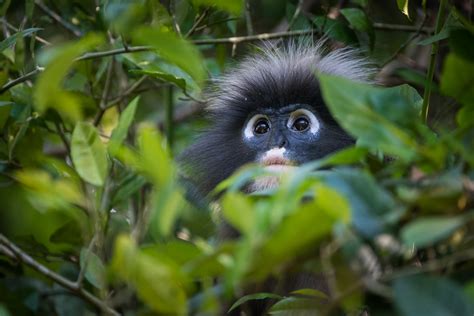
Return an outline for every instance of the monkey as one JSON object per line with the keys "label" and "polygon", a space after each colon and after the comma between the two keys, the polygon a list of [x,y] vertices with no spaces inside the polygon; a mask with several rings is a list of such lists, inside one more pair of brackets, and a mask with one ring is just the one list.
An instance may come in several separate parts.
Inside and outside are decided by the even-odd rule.
{"label": "monkey", "polygon": [[[279,184],[280,178],[277,174],[282,174],[307,163],[354,144],[355,140],[341,128],[331,114],[323,99],[317,77],[319,73],[341,76],[359,82],[371,82],[374,71],[369,61],[361,56],[357,50],[350,48],[340,48],[326,53],[324,48],[326,40],[313,43],[291,41],[287,44],[279,47],[265,45],[255,53],[248,56],[213,82],[208,90],[206,108],[211,125],[208,130],[201,134],[195,143],[185,150],[179,160],[188,187],[191,187],[190,200],[209,201],[209,195],[219,183],[227,178],[241,167],[249,163],[255,163],[277,175],[257,178],[243,189],[247,193],[251,193],[276,188]],[[304,273],[298,273],[278,280],[270,279],[262,285],[255,285],[254,291],[247,289],[250,293],[264,289],[283,289],[283,296],[298,288],[314,288],[328,293],[323,276]],[[219,225],[219,239],[237,238],[240,234],[223,220]],[[264,303],[247,303],[246,313],[252,315],[261,315],[269,306]]]}
{"label": "monkey", "polygon": [[[206,109],[212,126],[199,137],[197,141],[183,152],[179,160],[187,180],[197,196],[206,196],[222,181],[227,178],[243,165],[250,163],[260,164],[266,169],[277,173],[284,172],[303,164],[320,158],[354,143],[354,139],[343,130],[332,116],[325,104],[321,94],[317,77],[318,73],[340,76],[359,82],[371,82],[374,71],[370,63],[366,58],[362,58],[357,50],[350,48],[340,48],[326,53],[324,47],[328,40],[321,40],[315,43],[307,41],[292,41],[281,47],[267,45],[232,68],[213,82],[208,92]],[[273,188],[278,185],[278,177],[263,177],[246,187],[247,193]]]}

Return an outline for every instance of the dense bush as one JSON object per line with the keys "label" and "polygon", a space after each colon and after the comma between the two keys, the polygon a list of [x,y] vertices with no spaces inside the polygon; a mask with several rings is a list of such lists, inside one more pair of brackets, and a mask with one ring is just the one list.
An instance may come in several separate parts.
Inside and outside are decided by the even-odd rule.
{"label": "dense bush", "polygon": [[[473,315],[474,287],[474,25],[471,20],[473,1],[425,1],[421,4],[404,1],[324,1],[156,0],[125,1],[5,0],[0,2],[2,37],[0,50],[0,315],[157,314],[224,314],[229,308],[246,310],[249,300],[266,301],[271,313],[332,314]],[[359,84],[335,77],[320,76],[323,95],[334,116],[347,131],[358,139],[356,145],[298,169],[272,194],[244,195],[239,190],[242,184],[262,171],[255,166],[246,167],[218,187],[224,193],[212,207],[190,204],[178,179],[179,169],[173,159],[206,123],[200,115],[203,109],[203,89],[207,79],[218,76],[228,64],[242,56],[261,39],[306,36],[306,40],[324,35],[332,46],[350,45],[361,47],[381,70],[378,80],[391,88]],[[289,293],[249,291],[253,284],[292,272],[321,274],[327,285],[327,293],[305,288]],[[221,242],[215,237],[222,217],[241,233],[238,239]]]}

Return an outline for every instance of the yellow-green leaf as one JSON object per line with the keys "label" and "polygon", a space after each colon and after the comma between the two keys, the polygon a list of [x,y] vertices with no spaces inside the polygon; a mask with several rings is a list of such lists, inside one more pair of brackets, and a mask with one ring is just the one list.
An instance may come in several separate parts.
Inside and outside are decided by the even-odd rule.
{"label": "yellow-green leaf", "polygon": [[90,183],[101,187],[104,184],[108,169],[108,163],[107,154],[105,146],[100,139],[99,135],[95,127],[88,123],[83,122],[79,122],[74,129],[71,142],[71,154],[74,165],[81,178]]}
{"label": "yellow-green leaf", "polygon": [[50,108],[57,110],[60,115],[65,119],[76,121],[82,119],[82,107],[80,99],[76,95],[71,92],[66,91],[62,89],[62,81],[75,61],[75,59],[87,51],[93,49],[103,41],[103,37],[96,34],[91,34],[86,36],[77,42],[64,45],[55,56],[47,65],[45,70],[39,77],[35,86],[34,97],[36,109],[40,112],[44,112]]}

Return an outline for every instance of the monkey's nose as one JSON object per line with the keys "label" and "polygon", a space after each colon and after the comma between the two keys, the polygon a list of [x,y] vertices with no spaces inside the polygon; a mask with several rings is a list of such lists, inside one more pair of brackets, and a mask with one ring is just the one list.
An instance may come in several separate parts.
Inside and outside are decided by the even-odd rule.
{"label": "monkey's nose", "polygon": [[278,146],[280,147],[278,148],[282,148],[286,146],[287,144],[287,140],[285,139],[281,139],[279,142]]}

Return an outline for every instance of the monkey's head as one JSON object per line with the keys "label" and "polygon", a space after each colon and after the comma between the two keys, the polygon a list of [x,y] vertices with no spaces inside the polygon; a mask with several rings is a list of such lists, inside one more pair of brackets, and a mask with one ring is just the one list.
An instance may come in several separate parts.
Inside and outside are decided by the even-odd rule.
{"label": "monkey's head", "polygon": [[[358,57],[355,51],[348,49],[340,49],[324,54],[320,43],[315,45],[290,43],[282,48],[265,48],[255,55],[248,57],[237,66],[217,80],[210,90],[206,109],[210,115],[211,127],[191,146],[181,155],[181,162],[187,176],[200,193],[206,195],[220,182],[229,176],[237,169],[247,163],[258,163],[273,171],[283,171],[319,158],[351,144],[355,141],[338,125],[331,115],[322,98],[316,74],[323,73],[341,76],[358,81],[368,81],[372,73],[366,61]],[[249,186],[248,191],[255,191],[274,186],[278,181],[270,176]]]}

